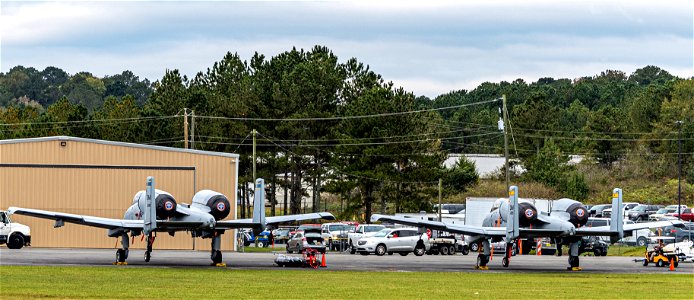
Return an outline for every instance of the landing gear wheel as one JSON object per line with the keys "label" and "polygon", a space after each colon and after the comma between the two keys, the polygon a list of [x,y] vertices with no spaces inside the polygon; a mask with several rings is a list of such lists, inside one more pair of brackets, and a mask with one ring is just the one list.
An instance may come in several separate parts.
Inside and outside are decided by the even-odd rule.
{"label": "landing gear wheel", "polygon": [[509,261],[508,257],[504,256],[506,257],[503,257],[502,262],[502,266],[504,267],[508,267],[509,265]]}
{"label": "landing gear wheel", "polygon": [[222,255],[221,251],[217,250],[213,252],[211,256],[212,262],[215,264],[220,264],[222,261]]}
{"label": "landing gear wheel", "polygon": [[127,255],[126,250],[122,249],[118,249],[116,252],[116,261],[120,263],[124,263],[127,258]]}
{"label": "landing gear wheel", "polygon": [[145,262],[149,262],[151,258],[151,252],[147,251],[145,251],[144,254],[144,260]]}
{"label": "landing gear wheel", "polygon": [[446,246],[442,246],[440,249],[441,256],[442,255],[448,255],[449,251],[449,248]]}
{"label": "landing gear wheel", "polygon": [[488,260],[487,256],[483,254],[479,254],[477,260],[477,266],[480,267],[484,267],[487,265],[488,261]]}
{"label": "landing gear wheel", "polygon": [[382,256],[386,254],[386,246],[382,244],[380,244],[376,247],[375,252],[375,254],[378,256]]}

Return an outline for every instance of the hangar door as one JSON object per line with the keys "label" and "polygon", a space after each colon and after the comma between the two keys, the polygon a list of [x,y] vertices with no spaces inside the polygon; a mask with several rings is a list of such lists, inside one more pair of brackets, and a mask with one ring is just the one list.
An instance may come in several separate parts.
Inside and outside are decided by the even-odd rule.
{"label": "hangar door", "polygon": [[[125,211],[132,203],[132,199],[137,192],[145,189],[146,176],[154,176],[156,188],[171,193],[178,203],[190,203],[195,191],[195,167],[149,166],[61,165],[3,164],[0,167],[0,207],[5,208],[14,206],[47,210],[77,214],[122,219]],[[53,228],[54,221],[15,215],[12,220],[30,226],[32,235],[32,247],[71,247],[114,248],[116,238],[107,237],[106,230],[97,228],[67,223],[62,228]],[[193,249],[192,239],[185,232],[181,232],[174,237],[159,232],[154,246],[159,249]],[[145,244],[137,237],[131,247],[136,248],[144,248]]]}

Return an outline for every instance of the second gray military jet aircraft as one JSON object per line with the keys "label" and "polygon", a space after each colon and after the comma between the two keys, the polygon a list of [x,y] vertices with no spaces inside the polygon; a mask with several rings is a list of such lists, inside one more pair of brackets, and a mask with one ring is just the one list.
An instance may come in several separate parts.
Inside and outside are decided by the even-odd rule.
{"label": "second gray military jet aircraft", "polygon": [[[582,203],[569,199],[561,199],[554,201],[550,213],[539,213],[532,203],[526,202],[519,203],[518,189],[515,185],[509,188],[509,200],[503,202],[486,216],[481,226],[447,224],[442,222],[423,220],[418,218],[382,215],[374,214],[370,221],[386,221],[424,228],[462,234],[466,235],[466,240],[470,243],[481,243],[483,251],[478,256],[476,269],[487,269],[490,256],[490,242],[505,241],[507,246],[502,262],[503,267],[509,267],[513,244],[522,238],[532,239],[542,237],[549,237],[558,241],[558,248],[562,245],[568,245],[570,250],[568,263],[570,270],[581,270],[579,263],[579,249],[582,236],[609,236],[613,243],[625,236],[625,232],[630,233],[634,230],[646,228],[655,228],[667,226],[683,226],[682,221],[666,221],[630,224],[624,224],[623,215],[618,213],[612,214],[610,226],[590,227],[585,227],[588,220],[588,211]],[[612,207],[621,207],[622,201],[622,189],[614,188],[612,196]]]}

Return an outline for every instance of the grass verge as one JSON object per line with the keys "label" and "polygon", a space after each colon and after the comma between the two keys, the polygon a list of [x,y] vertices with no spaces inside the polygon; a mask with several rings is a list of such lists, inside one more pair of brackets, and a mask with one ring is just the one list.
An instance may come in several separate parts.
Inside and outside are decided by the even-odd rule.
{"label": "grass verge", "polygon": [[647,299],[655,296],[662,299],[686,298],[691,300],[691,290],[687,288],[672,288],[691,286],[691,274],[605,274],[571,273],[528,274],[506,273],[440,273],[360,272],[300,269],[256,270],[240,270],[201,268],[70,267],[1,266],[0,271],[0,288],[3,299],[42,298],[178,299],[201,298],[324,299],[447,299],[484,298],[507,299],[530,298],[534,299],[561,298],[611,298]]}

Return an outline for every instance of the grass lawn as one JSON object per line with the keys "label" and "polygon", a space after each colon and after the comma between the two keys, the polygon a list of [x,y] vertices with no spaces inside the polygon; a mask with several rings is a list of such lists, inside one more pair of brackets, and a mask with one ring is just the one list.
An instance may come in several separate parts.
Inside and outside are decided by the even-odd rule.
{"label": "grass lawn", "polygon": [[1,266],[0,271],[0,294],[2,299],[43,298],[87,298],[176,299],[185,298],[208,299],[213,298],[322,299],[459,299],[474,298],[515,299],[520,298],[543,299],[549,298],[614,299],[618,298],[641,299],[657,298],[664,299],[684,298],[691,299],[692,274],[604,274],[570,273],[529,274],[507,273],[359,272],[303,269],[291,270],[239,270],[204,268],[76,267]]}

